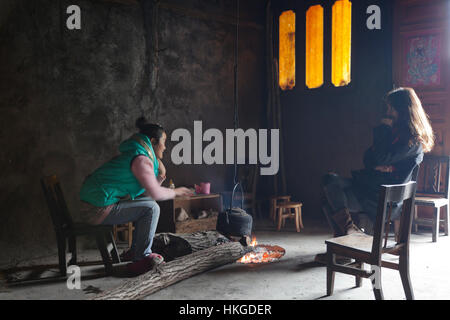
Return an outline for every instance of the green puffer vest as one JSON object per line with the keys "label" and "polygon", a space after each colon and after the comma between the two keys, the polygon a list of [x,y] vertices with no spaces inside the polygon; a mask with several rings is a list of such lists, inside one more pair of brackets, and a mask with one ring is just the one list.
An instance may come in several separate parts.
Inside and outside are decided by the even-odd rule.
{"label": "green puffer vest", "polygon": [[132,200],[144,193],[144,189],[131,171],[131,162],[136,156],[145,155],[152,161],[154,169],[155,176],[158,176],[159,163],[153,149],[150,141],[148,137],[142,134],[137,134],[121,143],[119,147],[120,155],[112,159],[104,164],[85,179],[81,188],[80,195],[80,199],[97,207],[104,207],[115,203],[124,198],[131,198]]}

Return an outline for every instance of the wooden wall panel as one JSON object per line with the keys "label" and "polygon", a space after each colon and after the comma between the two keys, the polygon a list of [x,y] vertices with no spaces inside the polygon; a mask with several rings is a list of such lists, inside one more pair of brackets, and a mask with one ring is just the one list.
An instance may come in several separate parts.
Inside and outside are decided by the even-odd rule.
{"label": "wooden wall panel", "polygon": [[[436,138],[436,144],[431,153],[439,155],[450,155],[450,130],[448,130],[450,123],[450,62],[449,22],[450,12],[450,0],[396,0],[394,6],[393,39],[393,74],[394,86],[409,86],[415,89],[430,119]],[[419,208],[419,215],[430,217],[432,212],[426,208]]]}

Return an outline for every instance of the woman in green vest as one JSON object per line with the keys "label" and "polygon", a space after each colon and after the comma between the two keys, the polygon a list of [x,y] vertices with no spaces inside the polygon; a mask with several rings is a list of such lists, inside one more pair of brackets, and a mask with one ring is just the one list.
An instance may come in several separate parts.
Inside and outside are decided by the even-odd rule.
{"label": "woman in green vest", "polygon": [[136,276],[151,269],[155,263],[160,263],[163,259],[160,255],[150,252],[159,217],[159,206],[156,201],[167,200],[179,196],[192,195],[192,191],[183,187],[172,189],[162,187],[161,183],[165,180],[166,172],[162,161],[167,136],[162,127],[156,124],[148,124],[144,118],[140,118],[135,122],[139,132],[121,143],[119,147],[120,154],[104,164],[85,179],[80,192],[80,197],[82,201],[82,212],[85,221],[91,224],[113,225],[124,224],[134,222],[135,229],[133,235],[133,242],[130,249],[125,255],[126,260],[134,261],[127,266],[129,271]]}

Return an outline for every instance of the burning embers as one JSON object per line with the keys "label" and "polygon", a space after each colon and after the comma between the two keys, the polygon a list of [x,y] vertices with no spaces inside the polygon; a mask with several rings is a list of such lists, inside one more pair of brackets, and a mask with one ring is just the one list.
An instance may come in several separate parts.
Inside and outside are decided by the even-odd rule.
{"label": "burning embers", "polygon": [[265,245],[261,244],[258,245],[255,237],[253,237],[252,242],[250,246],[254,248],[254,250],[248,253],[236,262],[245,264],[268,263],[273,262],[280,259],[285,253],[284,249],[278,246]]}

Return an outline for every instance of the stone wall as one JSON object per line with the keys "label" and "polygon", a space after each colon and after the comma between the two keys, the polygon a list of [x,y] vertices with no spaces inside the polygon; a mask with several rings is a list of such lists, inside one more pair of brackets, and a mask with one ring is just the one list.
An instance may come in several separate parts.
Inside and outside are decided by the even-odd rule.
{"label": "stone wall", "polygon": [[[134,123],[138,116],[145,115],[148,120],[162,124],[166,129],[169,137],[173,130],[180,127],[192,130],[194,120],[202,120],[204,129],[212,127],[222,129],[233,127],[234,1],[218,0],[160,1],[156,34],[158,42],[158,59],[156,65],[148,62],[151,51],[146,48],[149,32],[155,32],[146,28],[143,5],[139,3],[122,4],[110,1],[18,0],[7,4],[9,14],[3,13],[0,20],[0,135],[1,156],[0,217],[0,264],[55,253],[55,241],[52,225],[39,182],[42,176],[54,173],[59,175],[72,215],[77,219],[78,193],[84,177],[100,165],[118,153],[118,144],[135,132]],[[243,9],[242,19],[240,49],[240,100],[242,111],[241,127],[260,127],[260,111],[264,106],[264,4],[259,1],[247,1]],[[176,185],[191,185],[203,181],[212,181],[212,191],[226,190],[229,186],[231,166],[184,165],[176,166],[170,163],[170,149],[172,145],[169,140],[165,157],[169,178],[173,178]],[[75,3],[81,7],[82,30],[67,30],[66,25],[66,7]],[[152,88],[150,79],[154,73],[158,76]]]}

